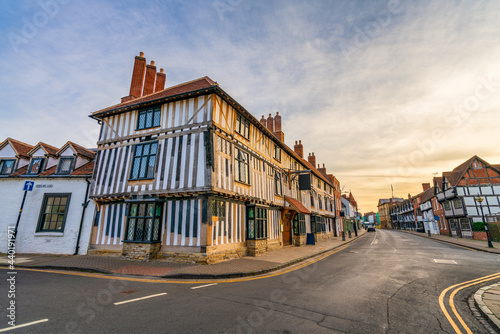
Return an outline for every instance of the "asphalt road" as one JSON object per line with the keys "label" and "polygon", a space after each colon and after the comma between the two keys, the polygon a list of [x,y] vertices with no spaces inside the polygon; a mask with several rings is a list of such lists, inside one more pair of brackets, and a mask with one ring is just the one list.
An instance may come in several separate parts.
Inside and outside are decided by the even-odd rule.
{"label": "asphalt road", "polygon": [[[193,289],[208,283],[187,284],[144,283],[29,271],[18,271],[16,278],[16,325],[46,319],[47,321],[14,330],[10,333],[279,333],[456,333],[439,307],[438,297],[445,288],[458,283],[500,272],[500,256],[468,250],[397,231],[377,230],[377,233],[367,233],[347,248],[311,265],[282,275],[240,282],[220,283]],[[461,317],[474,333],[488,333],[472,314],[466,299],[482,285],[475,285],[460,291],[455,297],[455,305]],[[0,282],[0,329],[8,327],[6,313],[9,286],[3,278]],[[151,296],[157,296],[116,305],[114,303]],[[6,270],[1,269],[2,276],[6,277]]]}

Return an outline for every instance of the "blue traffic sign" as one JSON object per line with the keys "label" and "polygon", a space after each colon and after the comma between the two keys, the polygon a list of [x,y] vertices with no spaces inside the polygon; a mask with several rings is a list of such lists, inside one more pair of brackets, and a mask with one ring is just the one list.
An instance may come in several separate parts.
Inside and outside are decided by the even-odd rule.
{"label": "blue traffic sign", "polygon": [[32,191],[34,186],[34,181],[25,181],[24,187],[23,190],[26,191]]}

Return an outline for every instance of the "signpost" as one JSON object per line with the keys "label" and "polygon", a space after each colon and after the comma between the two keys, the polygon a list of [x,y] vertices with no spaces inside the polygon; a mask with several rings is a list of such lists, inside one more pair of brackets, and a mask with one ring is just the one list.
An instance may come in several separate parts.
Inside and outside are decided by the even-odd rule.
{"label": "signpost", "polygon": [[34,187],[34,181],[25,181],[24,188],[23,186],[24,194],[21,206],[16,224],[14,232],[14,240],[17,236],[17,233],[18,227],[20,220],[22,212],[26,197],[28,191],[32,191]]}

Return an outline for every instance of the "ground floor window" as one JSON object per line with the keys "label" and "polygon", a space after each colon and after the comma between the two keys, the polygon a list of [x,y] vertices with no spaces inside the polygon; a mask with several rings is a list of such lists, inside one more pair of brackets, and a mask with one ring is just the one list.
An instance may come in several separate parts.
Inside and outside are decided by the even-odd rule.
{"label": "ground floor window", "polygon": [[247,239],[266,239],[268,235],[267,226],[267,209],[265,208],[254,206],[247,206]]}
{"label": "ground floor window", "polygon": [[312,224],[311,223],[312,231],[315,233],[319,233],[326,232],[326,220],[324,217],[318,216],[311,216],[311,220]]}
{"label": "ground floor window", "polygon": [[294,235],[301,235],[306,234],[305,215],[301,213],[296,213],[293,219],[293,223]]}
{"label": "ground floor window", "polygon": [[146,203],[133,203],[129,204],[127,222],[126,241],[137,242],[156,242],[160,241],[160,233],[161,229],[160,225],[162,213],[163,203],[159,202],[150,202]]}
{"label": "ground floor window", "polygon": [[37,232],[63,232],[68,209],[71,195],[72,194],[67,193],[63,194],[45,194],[41,209],[38,226],[37,228]]}

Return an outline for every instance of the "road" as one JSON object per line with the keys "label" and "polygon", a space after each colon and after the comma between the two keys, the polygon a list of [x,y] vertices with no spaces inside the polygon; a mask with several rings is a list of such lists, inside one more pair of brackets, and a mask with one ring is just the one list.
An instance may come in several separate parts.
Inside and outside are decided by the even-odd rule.
{"label": "road", "polygon": [[[17,325],[47,319],[47,321],[14,330],[10,333],[327,333],[455,333],[437,301],[441,292],[452,285],[500,272],[500,259],[498,255],[478,252],[396,231],[377,230],[377,233],[367,233],[345,249],[303,268],[273,277],[218,284],[207,283],[187,284],[151,283],[19,270],[16,280],[16,321]],[[470,311],[467,298],[479,288],[480,284],[461,290],[454,298],[458,313],[473,333],[488,333]],[[6,311],[8,286],[6,280],[0,280],[1,319],[0,328],[7,328]]]}

